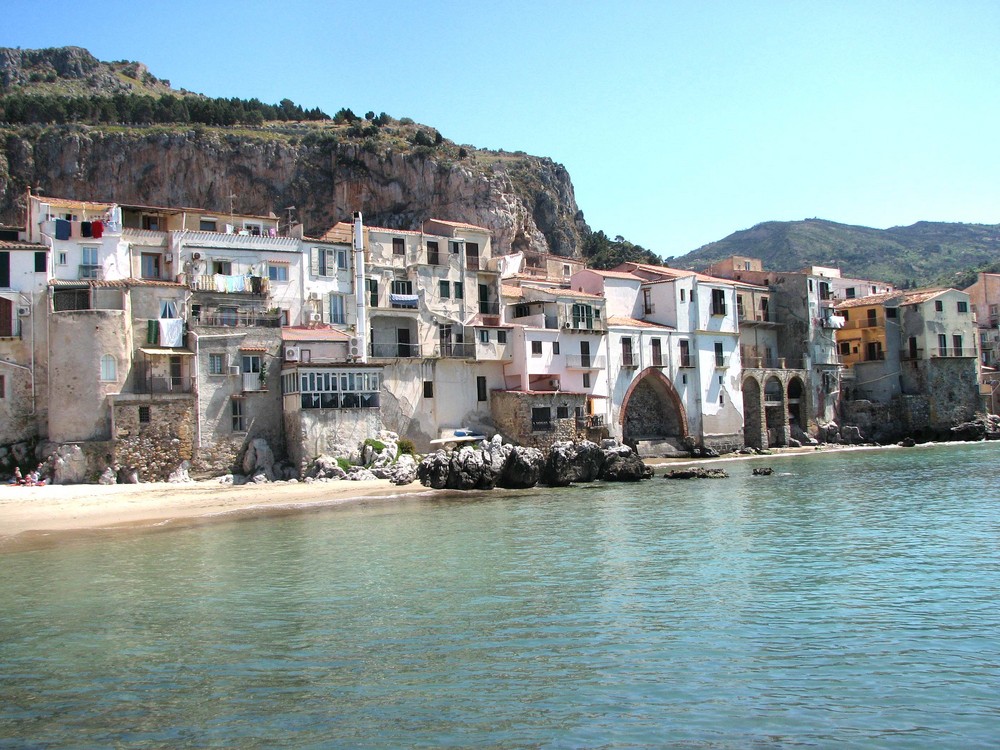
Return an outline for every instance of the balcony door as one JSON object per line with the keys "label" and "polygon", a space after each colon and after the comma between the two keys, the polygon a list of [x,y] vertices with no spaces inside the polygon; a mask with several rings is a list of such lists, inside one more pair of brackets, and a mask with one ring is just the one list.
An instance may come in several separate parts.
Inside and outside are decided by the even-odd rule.
{"label": "balcony door", "polygon": [[408,328],[397,328],[397,357],[409,357],[411,349],[410,336],[410,332]]}
{"label": "balcony door", "polygon": [[580,344],[581,368],[589,368],[591,364],[590,342],[586,341],[581,341]]}

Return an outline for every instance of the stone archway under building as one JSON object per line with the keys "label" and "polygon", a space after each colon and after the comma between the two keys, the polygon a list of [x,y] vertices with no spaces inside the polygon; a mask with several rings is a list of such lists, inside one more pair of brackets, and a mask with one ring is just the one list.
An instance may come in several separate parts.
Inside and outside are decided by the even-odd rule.
{"label": "stone archway under building", "polygon": [[765,424],[769,446],[784,446],[788,445],[787,422],[787,414],[785,402],[785,388],[780,379],[774,376],[769,376],[764,383],[764,404]]}
{"label": "stone archway under building", "polygon": [[638,450],[639,444],[671,446],[673,450],[682,448],[684,439],[688,436],[687,415],[679,395],[672,382],[657,367],[650,367],[636,375],[623,399],[620,415],[623,442]]}
{"label": "stone archway under building", "polygon": [[756,448],[788,446],[793,430],[807,433],[810,410],[809,393],[806,383],[806,372],[802,370],[751,368],[745,370],[742,388],[744,407],[744,438],[746,445]]}
{"label": "stone archway under building", "polygon": [[808,426],[808,413],[807,392],[804,382],[797,375],[789,379],[786,387],[788,420],[790,432],[805,432]]}

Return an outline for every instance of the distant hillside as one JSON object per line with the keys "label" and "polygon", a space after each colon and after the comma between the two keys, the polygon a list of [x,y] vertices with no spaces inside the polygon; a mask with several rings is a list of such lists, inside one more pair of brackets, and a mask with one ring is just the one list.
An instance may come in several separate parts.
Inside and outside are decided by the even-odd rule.
{"label": "distant hillside", "polygon": [[980,268],[1000,260],[1000,225],[920,222],[908,227],[895,227],[883,230],[816,219],[802,221],[762,223],[668,261],[671,266],[701,270],[716,261],[734,255],[761,258],[766,269],[795,270],[811,265],[838,266],[845,276],[889,281],[899,285],[955,284],[958,277],[971,269]]}

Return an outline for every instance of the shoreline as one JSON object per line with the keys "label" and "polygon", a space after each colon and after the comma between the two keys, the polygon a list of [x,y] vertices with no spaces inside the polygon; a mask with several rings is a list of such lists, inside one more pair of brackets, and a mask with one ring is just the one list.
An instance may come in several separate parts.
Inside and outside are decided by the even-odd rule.
{"label": "shoreline", "polygon": [[[154,532],[255,517],[296,514],[369,501],[390,501],[406,497],[454,494],[459,491],[430,489],[417,482],[399,487],[386,480],[249,484],[235,486],[221,484],[215,479],[187,483],[150,483],[111,485],[62,485],[28,486],[0,485],[0,554],[54,546],[64,542],[125,532]],[[753,460],[763,461],[788,457],[882,450],[911,450],[958,445],[975,445],[981,442],[951,441],[919,444],[910,449],[894,445],[828,445],[779,448],[769,455],[727,455],[711,458],[647,459],[646,465],[662,471],[673,467]]]}

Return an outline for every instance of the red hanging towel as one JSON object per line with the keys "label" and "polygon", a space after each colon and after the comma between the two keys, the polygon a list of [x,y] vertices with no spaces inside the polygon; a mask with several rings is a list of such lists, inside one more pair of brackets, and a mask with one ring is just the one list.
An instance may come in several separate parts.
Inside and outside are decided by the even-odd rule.
{"label": "red hanging towel", "polygon": [[94,238],[101,238],[103,233],[103,221],[93,221],[91,224],[91,233]]}

